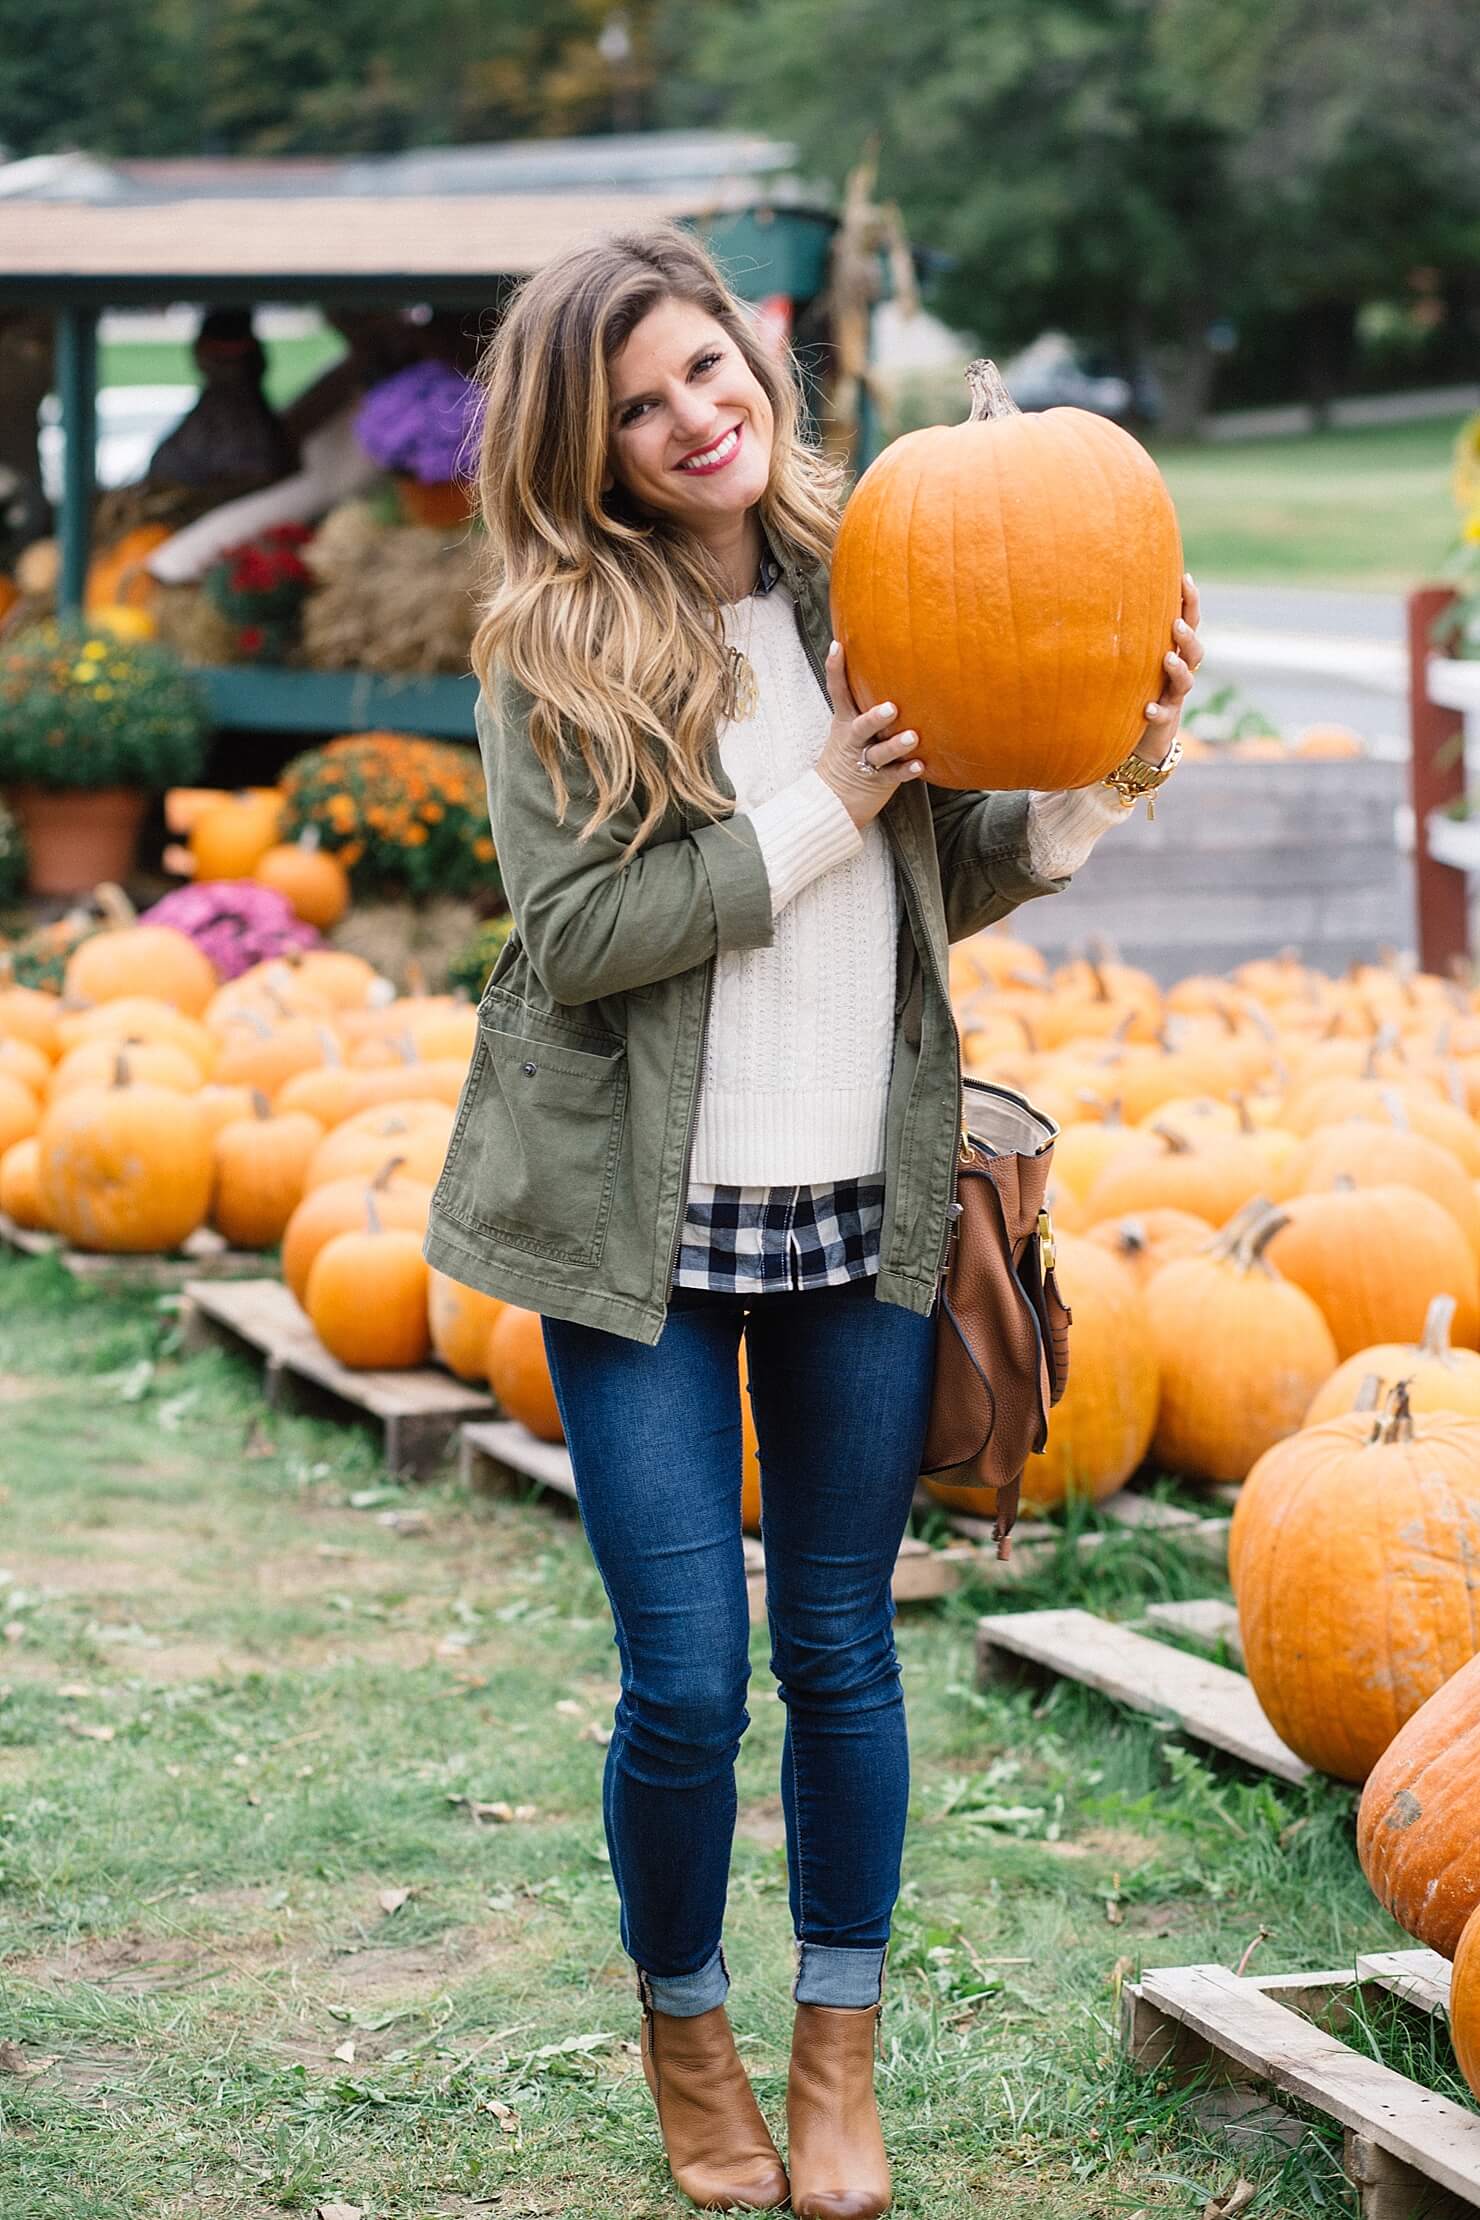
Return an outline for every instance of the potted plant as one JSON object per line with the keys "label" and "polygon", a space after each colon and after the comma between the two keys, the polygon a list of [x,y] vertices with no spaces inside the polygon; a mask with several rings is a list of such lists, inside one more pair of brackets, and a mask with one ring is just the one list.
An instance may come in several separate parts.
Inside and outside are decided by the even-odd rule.
{"label": "potted plant", "polygon": [[204,698],[174,655],[153,641],[118,638],[95,623],[69,616],[28,626],[0,641],[0,785],[23,828],[29,860],[29,891],[38,894],[71,894],[105,880],[124,880],[133,868],[139,831],[153,791],[198,780],[206,749],[209,716]]}

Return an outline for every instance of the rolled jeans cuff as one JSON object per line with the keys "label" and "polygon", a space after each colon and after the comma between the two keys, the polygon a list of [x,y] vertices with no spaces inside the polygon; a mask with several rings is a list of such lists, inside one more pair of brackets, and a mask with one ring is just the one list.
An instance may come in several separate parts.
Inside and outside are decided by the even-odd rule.
{"label": "rolled jeans cuff", "polygon": [[880,2002],[887,1946],[863,1948],[825,1946],[799,1940],[796,1945],[798,1964],[792,1994],[794,2002],[837,2007],[865,2008]]}
{"label": "rolled jeans cuff", "polygon": [[653,2009],[675,2017],[696,2016],[726,2002],[730,1982],[722,1946],[718,1946],[704,1966],[693,1972],[679,1975],[657,1975],[638,1966],[639,1991]]}

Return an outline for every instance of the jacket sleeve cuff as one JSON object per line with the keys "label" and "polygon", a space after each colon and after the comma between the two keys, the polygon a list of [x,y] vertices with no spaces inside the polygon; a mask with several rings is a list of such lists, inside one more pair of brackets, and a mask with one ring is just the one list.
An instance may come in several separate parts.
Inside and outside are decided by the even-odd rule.
{"label": "jacket sleeve cuff", "polygon": [[1135,804],[1122,802],[1114,788],[1099,784],[1063,791],[1031,791],[1027,816],[1028,851],[1034,870],[1047,877],[1071,876],[1084,865],[1105,828],[1133,814]]}
{"label": "jacket sleeve cuff", "polygon": [[715,915],[717,949],[767,946],[774,937],[770,885],[752,819],[742,812],[701,826],[691,834],[707,879]]}
{"label": "jacket sleeve cuff", "polygon": [[809,770],[748,812],[769,880],[771,912],[777,916],[807,883],[861,851],[864,838],[837,793],[813,768]]}

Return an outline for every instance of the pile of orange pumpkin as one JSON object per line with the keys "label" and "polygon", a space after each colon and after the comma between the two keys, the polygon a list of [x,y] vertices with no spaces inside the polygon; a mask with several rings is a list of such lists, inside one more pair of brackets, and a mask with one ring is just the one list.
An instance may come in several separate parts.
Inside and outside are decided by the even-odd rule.
{"label": "pile of orange pumpkin", "polygon": [[166,828],[179,839],[166,853],[167,862],[197,883],[251,879],[283,896],[299,919],[326,932],[342,919],[351,904],[350,882],[343,865],[310,834],[292,842],[282,839],[284,798],[277,788],[254,788],[241,791],[175,788],[165,796]]}

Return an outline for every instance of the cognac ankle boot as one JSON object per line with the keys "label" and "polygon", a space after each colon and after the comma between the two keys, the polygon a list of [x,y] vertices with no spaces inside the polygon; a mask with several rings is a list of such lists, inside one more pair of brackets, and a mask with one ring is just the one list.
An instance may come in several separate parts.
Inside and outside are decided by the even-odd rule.
{"label": "cognac ankle boot", "polygon": [[883,2002],[867,2007],[796,2006],[787,2095],[792,2210],[799,2220],[872,2220],[890,2210],[892,2183],[873,2086],[873,2060]]}
{"label": "cognac ankle boot", "polygon": [[643,2009],[641,2052],[643,2069],[656,2106],[670,2169],[677,2186],[702,2210],[769,2210],[784,2204],[788,2193],[787,2175],[738,2054],[724,2004],[692,2016],[674,2016],[653,2008],[638,1982]]}

